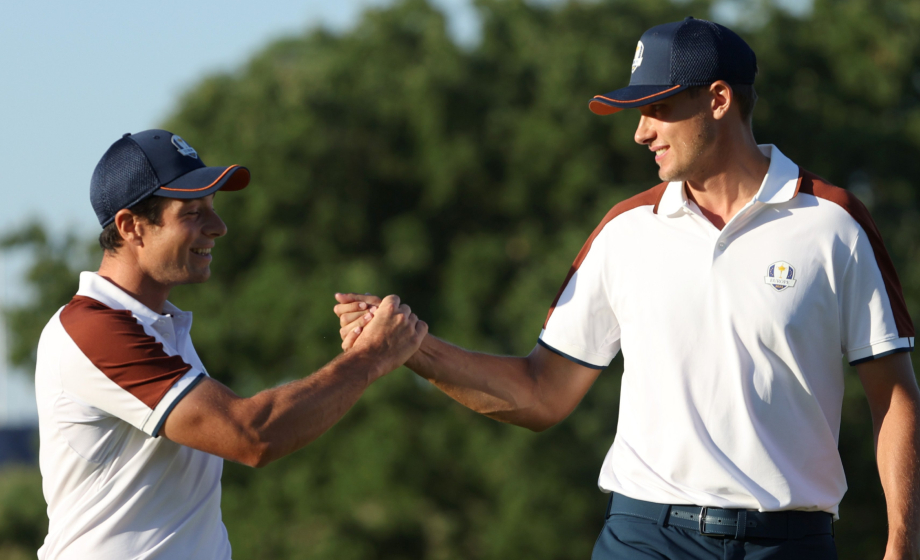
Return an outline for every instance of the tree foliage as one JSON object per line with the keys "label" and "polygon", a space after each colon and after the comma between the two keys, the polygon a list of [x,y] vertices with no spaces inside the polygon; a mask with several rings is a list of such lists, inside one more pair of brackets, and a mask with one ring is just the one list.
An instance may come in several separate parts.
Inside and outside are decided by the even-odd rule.
{"label": "tree foliage", "polygon": [[0,558],[7,560],[21,560],[35,558],[35,552],[41,545],[47,532],[48,526],[41,486],[41,477],[37,469],[20,466],[6,466],[0,472]]}
{"label": "tree foliage", "polygon": [[[514,0],[478,0],[483,40],[463,49],[449,38],[442,14],[420,0],[407,0],[368,12],[354,29],[339,35],[320,30],[270,44],[237,72],[207,77],[184,96],[166,127],[184,135],[210,165],[240,163],[252,169],[254,181],[245,192],[220,194],[216,203],[230,230],[214,251],[213,276],[207,284],[176,289],[171,300],[195,313],[194,341],[211,374],[244,395],[308,374],[336,355],[339,345],[332,295],[335,291],[398,293],[430,324],[433,333],[470,348],[497,353],[526,353],[533,347],[549,304],[584,239],[613,204],[658,182],[654,161],[631,140],[639,117],[633,110],[602,119],[586,110],[589,97],[625,85],[636,40],[647,27],[687,16],[708,17],[710,6],[705,0],[573,2],[546,6]],[[595,488],[598,469],[616,430],[621,362],[616,360],[569,419],[541,435],[493,422],[461,408],[404,369],[375,384],[341,423],[313,445],[258,472],[233,464],[225,465],[223,511],[236,558],[416,559],[587,558],[601,524],[605,499]],[[762,25],[742,32],[758,54],[760,70],[754,125],[758,141],[775,143],[794,160],[838,185],[851,188],[870,205],[901,273],[910,310],[917,316],[920,294],[917,224],[918,201],[910,182],[920,174],[920,36],[920,5],[892,0],[817,0],[811,17],[797,18],[769,9]],[[857,379],[849,375],[840,447],[851,484],[836,531],[842,558],[880,557],[886,534],[883,500],[874,463],[868,410]],[[75,291],[74,244],[54,245],[37,228],[8,243],[30,243],[38,258],[29,279],[39,295],[34,304],[12,312],[15,358],[27,363],[41,325]]]}

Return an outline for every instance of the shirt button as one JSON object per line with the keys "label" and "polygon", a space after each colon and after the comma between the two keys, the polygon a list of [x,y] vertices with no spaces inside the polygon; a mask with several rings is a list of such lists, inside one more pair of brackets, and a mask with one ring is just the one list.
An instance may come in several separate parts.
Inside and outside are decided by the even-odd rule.
{"label": "shirt button", "polygon": [[726,243],[724,242],[720,242],[718,243],[718,247],[720,250],[724,250],[726,246]]}

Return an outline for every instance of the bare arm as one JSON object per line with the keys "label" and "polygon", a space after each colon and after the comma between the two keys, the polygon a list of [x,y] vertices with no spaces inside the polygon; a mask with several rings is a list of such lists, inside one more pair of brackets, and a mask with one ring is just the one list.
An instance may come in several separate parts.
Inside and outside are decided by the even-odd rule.
{"label": "bare arm", "polygon": [[224,385],[207,377],[182,399],[168,416],[161,433],[172,441],[231,460],[256,467],[263,466],[310,443],[336,423],[351,407],[371,383],[403,363],[417,348],[427,332],[427,325],[417,319],[407,306],[400,306],[398,298],[391,296],[382,302],[373,325],[369,325],[349,353],[340,356],[310,376],[276,388],[265,390],[250,398],[241,398]]}
{"label": "bare arm", "polygon": [[[565,419],[577,406],[602,371],[579,365],[539,345],[526,357],[503,357],[468,351],[430,335],[424,339],[420,348],[405,365],[430,381],[452,398],[471,409],[497,420],[510,423],[536,431],[542,431]],[[360,338],[353,330],[358,326],[372,323],[366,310],[372,309],[378,300],[372,296],[357,296],[353,294],[338,294],[336,310],[343,325],[341,332],[344,348]]]}
{"label": "bare arm", "polygon": [[876,453],[880,477],[886,499],[889,525],[889,537],[885,560],[920,559],[920,394],[908,354],[899,353],[855,366],[856,367],[869,402],[874,426]]}
{"label": "bare arm", "polygon": [[564,420],[579,404],[602,370],[582,366],[538,345],[525,357],[503,357],[467,351],[428,334],[419,350],[405,365],[428,380],[452,398],[471,409],[497,420],[517,425],[536,431],[542,431]]}

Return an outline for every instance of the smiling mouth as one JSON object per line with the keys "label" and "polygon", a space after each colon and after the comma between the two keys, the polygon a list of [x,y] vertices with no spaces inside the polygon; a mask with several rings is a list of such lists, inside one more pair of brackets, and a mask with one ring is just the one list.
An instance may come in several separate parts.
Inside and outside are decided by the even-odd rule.
{"label": "smiling mouth", "polygon": [[192,252],[198,255],[203,256],[210,256],[211,252],[211,248],[192,248],[191,251]]}
{"label": "smiling mouth", "polygon": [[669,148],[662,148],[655,151],[656,156],[660,156],[667,152]]}

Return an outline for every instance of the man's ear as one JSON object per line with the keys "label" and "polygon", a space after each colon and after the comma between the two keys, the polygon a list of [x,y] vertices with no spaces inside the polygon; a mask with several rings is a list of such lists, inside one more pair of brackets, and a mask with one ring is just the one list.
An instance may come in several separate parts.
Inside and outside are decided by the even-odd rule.
{"label": "man's ear", "polygon": [[734,99],[733,92],[729,84],[721,79],[711,84],[709,91],[711,98],[710,109],[714,119],[718,120],[724,118],[728,113],[730,109],[734,104]]}
{"label": "man's ear", "polygon": [[146,224],[127,209],[121,209],[115,214],[114,222],[119,233],[126,244],[142,247]]}

